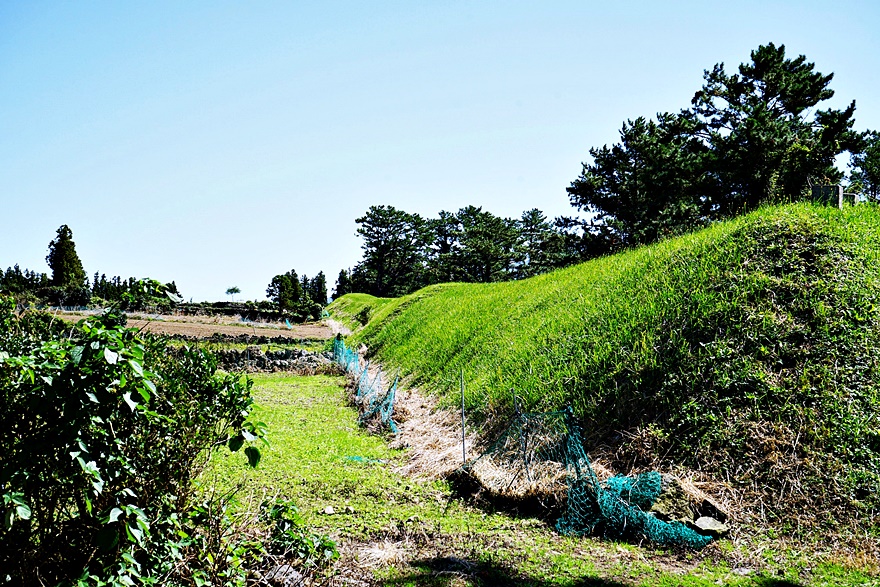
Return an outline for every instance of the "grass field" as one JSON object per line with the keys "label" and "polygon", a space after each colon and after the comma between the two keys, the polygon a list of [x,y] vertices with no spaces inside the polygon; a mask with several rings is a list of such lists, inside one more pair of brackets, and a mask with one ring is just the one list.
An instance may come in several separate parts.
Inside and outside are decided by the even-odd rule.
{"label": "grass field", "polygon": [[[514,392],[526,410],[541,411],[573,406],[593,446],[604,446],[615,470],[685,468],[729,484],[746,496],[745,511],[775,531],[821,542],[835,532],[856,539],[862,535],[876,547],[880,533],[878,486],[880,471],[880,208],[872,205],[834,209],[802,204],[764,209],[702,231],[522,281],[487,284],[447,284],[432,286],[398,299],[382,300],[360,294],[340,298],[329,307],[332,316],[356,328],[348,343],[366,344],[372,357],[391,369],[401,368],[408,384],[438,393],[449,406],[458,401],[458,377],[464,372],[469,412],[479,419],[510,413]],[[359,329],[354,315],[370,306],[370,321]]]}
{"label": "grass field", "polygon": [[[395,466],[406,459],[406,451],[391,451],[382,438],[369,435],[357,425],[357,412],[345,402],[342,377],[296,377],[275,374],[254,376],[257,417],[268,423],[270,443],[257,470],[247,469],[239,459],[219,454],[201,477],[206,486],[221,489],[241,484],[239,498],[243,508],[252,507],[265,496],[294,499],[307,523],[338,541],[342,557],[333,570],[338,585],[350,580],[380,585],[506,585],[563,586],[586,585],[613,587],[624,585],[739,586],[850,585],[869,584],[871,577],[864,570],[844,566],[833,552],[818,556],[799,552],[771,540],[743,545],[724,540],[698,553],[659,550],[655,547],[557,535],[545,521],[482,510],[451,498],[447,484],[405,477],[394,472]],[[324,514],[329,505],[335,513]]]}

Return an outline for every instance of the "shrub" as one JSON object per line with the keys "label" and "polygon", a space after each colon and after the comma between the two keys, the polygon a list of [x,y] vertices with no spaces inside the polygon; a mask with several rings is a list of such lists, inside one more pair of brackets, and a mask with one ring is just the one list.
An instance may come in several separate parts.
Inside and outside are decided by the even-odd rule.
{"label": "shrub", "polygon": [[361,325],[366,325],[370,321],[371,315],[371,306],[366,306],[357,313],[356,318]]}
{"label": "shrub", "polygon": [[[163,584],[172,584],[189,571],[174,564],[194,542],[180,542],[179,528],[192,514],[193,480],[211,451],[227,443],[233,451],[263,436],[263,424],[247,421],[252,406],[251,381],[216,373],[216,359],[202,350],[188,349],[174,355],[167,353],[165,340],[124,328],[124,318],[113,312],[85,319],[72,329],[37,313],[15,317],[11,299],[0,298],[0,481],[3,532],[0,536],[0,565],[12,585],[95,584],[129,585],[139,577],[147,584],[164,575]],[[259,461],[259,450],[251,444],[244,450],[252,466]]]}

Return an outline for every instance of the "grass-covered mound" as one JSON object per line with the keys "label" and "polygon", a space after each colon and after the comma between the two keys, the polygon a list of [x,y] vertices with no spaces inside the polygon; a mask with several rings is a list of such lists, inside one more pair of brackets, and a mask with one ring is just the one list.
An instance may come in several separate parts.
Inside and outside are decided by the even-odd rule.
{"label": "grass-covered mound", "polygon": [[380,308],[396,300],[389,298],[378,298],[369,294],[357,293],[351,293],[334,300],[332,307],[332,317],[351,330],[356,330],[363,327]]}
{"label": "grass-covered mound", "polygon": [[[469,411],[486,415],[509,412],[513,389],[530,410],[548,410],[571,404],[580,416],[591,444],[614,447],[620,466],[683,466],[707,472],[740,488],[751,487],[765,512],[825,512],[820,516],[799,516],[776,525],[805,523],[808,517],[838,525],[842,515],[865,526],[874,525],[880,484],[880,327],[877,296],[880,264],[880,207],[862,206],[840,210],[802,205],[767,208],[694,234],[521,281],[495,284],[444,284],[393,301],[377,300],[369,322],[352,336],[388,365],[402,368],[416,385],[456,394],[459,371],[464,370]],[[336,316],[371,304],[362,295],[355,305],[344,296],[329,308]]]}

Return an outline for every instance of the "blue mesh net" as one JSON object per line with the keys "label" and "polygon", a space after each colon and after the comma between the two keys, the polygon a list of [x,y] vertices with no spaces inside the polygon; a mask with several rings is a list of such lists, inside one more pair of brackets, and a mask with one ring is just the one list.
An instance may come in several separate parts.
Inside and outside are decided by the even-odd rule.
{"label": "blue mesh net", "polygon": [[343,367],[348,374],[358,383],[355,392],[355,403],[361,408],[360,422],[365,425],[378,420],[380,425],[387,426],[393,434],[398,434],[398,428],[392,417],[393,413],[398,381],[395,375],[392,385],[385,391],[383,384],[383,374],[381,369],[376,369],[374,377],[370,376],[369,362],[362,366],[359,354],[355,351],[347,347],[341,338],[336,338],[334,342],[333,356],[336,363]]}
{"label": "blue mesh net", "polygon": [[711,540],[680,522],[664,522],[648,512],[661,492],[661,475],[655,471],[633,476],[616,476],[600,483],[585,451],[573,412],[568,410],[537,414],[517,413],[511,424],[487,450],[463,468],[492,493],[509,498],[521,498],[537,495],[556,495],[564,506],[555,526],[560,533],[571,535],[597,535],[613,538],[647,538],[659,544],[701,548]]}
{"label": "blue mesh net", "polygon": [[[519,497],[543,494],[557,494],[565,507],[555,526],[560,533],[571,535],[597,535],[613,538],[644,537],[663,545],[703,548],[711,539],[680,522],[664,522],[648,512],[661,492],[661,475],[655,471],[633,476],[616,476],[601,482],[595,473],[584,447],[573,411],[569,408],[561,411],[536,414],[516,413],[510,425],[490,448],[464,466],[464,470],[478,479],[480,483],[492,492],[505,497]],[[397,376],[386,392],[383,386],[381,369],[371,378],[368,362],[362,366],[358,353],[346,347],[345,342],[338,337],[334,342],[334,359],[358,383],[354,401],[361,407],[361,424],[376,420],[396,434],[399,430],[392,417],[398,382]]]}

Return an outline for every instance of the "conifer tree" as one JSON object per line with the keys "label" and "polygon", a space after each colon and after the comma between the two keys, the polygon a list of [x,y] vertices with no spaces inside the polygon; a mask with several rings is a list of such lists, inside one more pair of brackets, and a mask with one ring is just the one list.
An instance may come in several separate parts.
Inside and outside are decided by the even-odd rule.
{"label": "conifer tree", "polygon": [[67,288],[80,288],[86,285],[87,277],[76,251],[71,229],[66,225],[62,225],[57,231],[56,238],[49,243],[49,253],[46,260],[52,272],[52,285]]}

